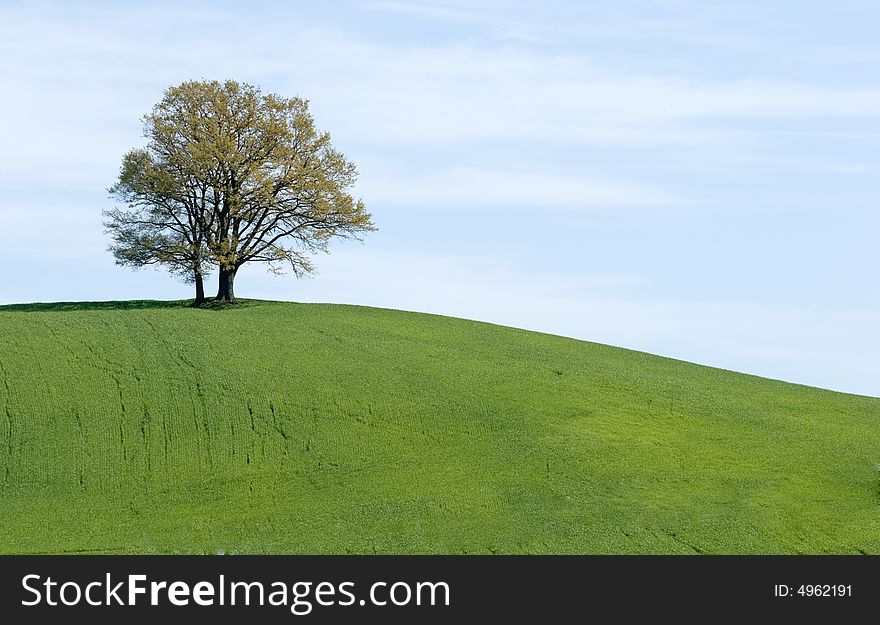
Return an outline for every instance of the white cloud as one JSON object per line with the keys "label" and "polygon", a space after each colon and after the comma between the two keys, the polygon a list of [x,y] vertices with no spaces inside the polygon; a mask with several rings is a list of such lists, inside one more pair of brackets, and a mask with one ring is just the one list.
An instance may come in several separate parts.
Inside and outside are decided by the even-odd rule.
{"label": "white cloud", "polygon": [[372,8],[381,11],[400,13],[433,19],[438,18],[461,22],[485,23],[488,16],[478,9],[478,3],[426,3],[391,1],[378,1],[366,3]]}
{"label": "white cloud", "polygon": [[[0,103],[3,138],[21,147],[14,160],[31,168],[48,156],[73,166],[99,149],[118,145],[139,127],[138,121],[167,85],[187,78],[236,76],[288,93],[299,93],[313,100],[319,121],[350,139],[373,143],[473,142],[483,140],[552,142],[628,146],[725,141],[733,132],[688,124],[709,119],[750,119],[880,115],[880,89],[873,85],[833,87],[788,81],[752,80],[696,80],[685,75],[654,76],[623,73],[581,56],[509,46],[489,47],[475,43],[401,44],[370,41],[340,29],[288,20],[265,23],[261,14],[248,17],[217,10],[199,12],[165,6],[133,12],[79,8],[57,18],[51,11],[6,9],[0,32],[3,72],[14,96]],[[13,120],[39,120],[39,127]],[[13,165],[13,158],[5,156],[2,165]],[[66,139],[53,149],[52,140]]]}
{"label": "white cloud", "polygon": [[491,170],[456,166],[413,175],[387,169],[372,170],[362,177],[359,192],[376,204],[389,203],[407,203],[417,210],[440,205],[449,210],[472,210],[476,206],[487,209],[498,207],[576,208],[654,207],[658,206],[682,208],[686,201],[666,191],[635,182],[626,183],[593,178],[587,175],[578,176],[536,171]]}

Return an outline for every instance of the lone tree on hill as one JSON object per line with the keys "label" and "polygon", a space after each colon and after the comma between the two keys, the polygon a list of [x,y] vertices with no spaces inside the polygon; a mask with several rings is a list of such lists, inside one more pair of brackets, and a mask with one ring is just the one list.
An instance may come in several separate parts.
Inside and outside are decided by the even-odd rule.
{"label": "lone tree on hill", "polygon": [[127,208],[105,211],[106,226],[114,241],[110,248],[119,263],[137,266],[160,264],[196,283],[196,303],[202,303],[198,288],[206,267],[217,266],[219,278],[217,301],[235,302],[234,282],[238,269],[247,262],[264,262],[270,271],[280,274],[287,265],[297,277],[314,271],[309,255],[326,250],[332,237],[357,238],[360,233],[376,230],[361,200],[354,200],[349,191],[357,177],[356,166],[331,146],[329,134],[317,131],[305,100],[261,93],[257,87],[232,81],[191,81],[168,89],[163,98],[144,119],[148,146],[125,154],[118,182],[110,190],[112,196],[124,202]]}

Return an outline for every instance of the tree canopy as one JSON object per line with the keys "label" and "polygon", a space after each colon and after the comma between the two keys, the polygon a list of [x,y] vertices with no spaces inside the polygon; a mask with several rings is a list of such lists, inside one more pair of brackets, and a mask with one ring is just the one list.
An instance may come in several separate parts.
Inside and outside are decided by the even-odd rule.
{"label": "tree canopy", "polygon": [[261,93],[257,87],[232,81],[189,81],[167,90],[163,98],[143,120],[147,146],[126,153],[117,182],[109,192],[126,207],[105,211],[105,224],[114,241],[110,248],[119,264],[141,266],[158,264],[196,284],[196,303],[203,301],[202,277],[210,267],[218,268],[218,301],[235,302],[234,281],[238,269],[246,263],[262,263],[277,274],[288,268],[298,277],[315,270],[310,258],[315,252],[326,251],[333,237],[355,238],[375,228],[362,200],[355,200],[349,192],[357,178],[357,167],[331,145],[329,133],[317,131],[306,100]]}

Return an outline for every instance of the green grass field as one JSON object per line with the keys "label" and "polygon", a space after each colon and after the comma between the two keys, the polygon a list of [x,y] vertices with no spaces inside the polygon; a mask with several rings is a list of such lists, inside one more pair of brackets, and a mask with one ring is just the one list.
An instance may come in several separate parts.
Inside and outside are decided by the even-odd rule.
{"label": "green grass field", "polygon": [[0,553],[77,552],[180,553],[880,553],[880,400],[798,386],[570,339],[451,318],[353,306],[252,302],[231,309],[195,310],[181,303],[124,302],[0,306]]}

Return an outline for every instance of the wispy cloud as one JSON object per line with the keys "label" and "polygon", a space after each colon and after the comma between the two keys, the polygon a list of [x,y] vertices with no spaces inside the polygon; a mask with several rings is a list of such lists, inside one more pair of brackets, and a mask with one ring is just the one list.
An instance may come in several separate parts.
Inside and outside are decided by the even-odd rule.
{"label": "wispy cloud", "polygon": [[359,186],[360,192],[379,203],[406,203],[417,209],[441,205],[449,212],[468,211],[475,205],[488,209],[495,207],[538,207],[559,210],[584,208],[591,209],[629,207],[685,207],[685,199],[663,190],[635,182],[618,182],[591,177],[589,171],[579,175],[561,175],[556,173],[535,171],[490,170],[455,166],[395,179],[392,172],[371,172]]}
{"label": "wispy cloud", "polygon": [[474,2],[470,3],[442,2],[414,2],[392,1],[367,2],[368,6],[376,10],[398,13],[433,19],[438,18],[461,22],[467,22],[484,23],[490,19],[492,15],[486,12],[486,5]]}

